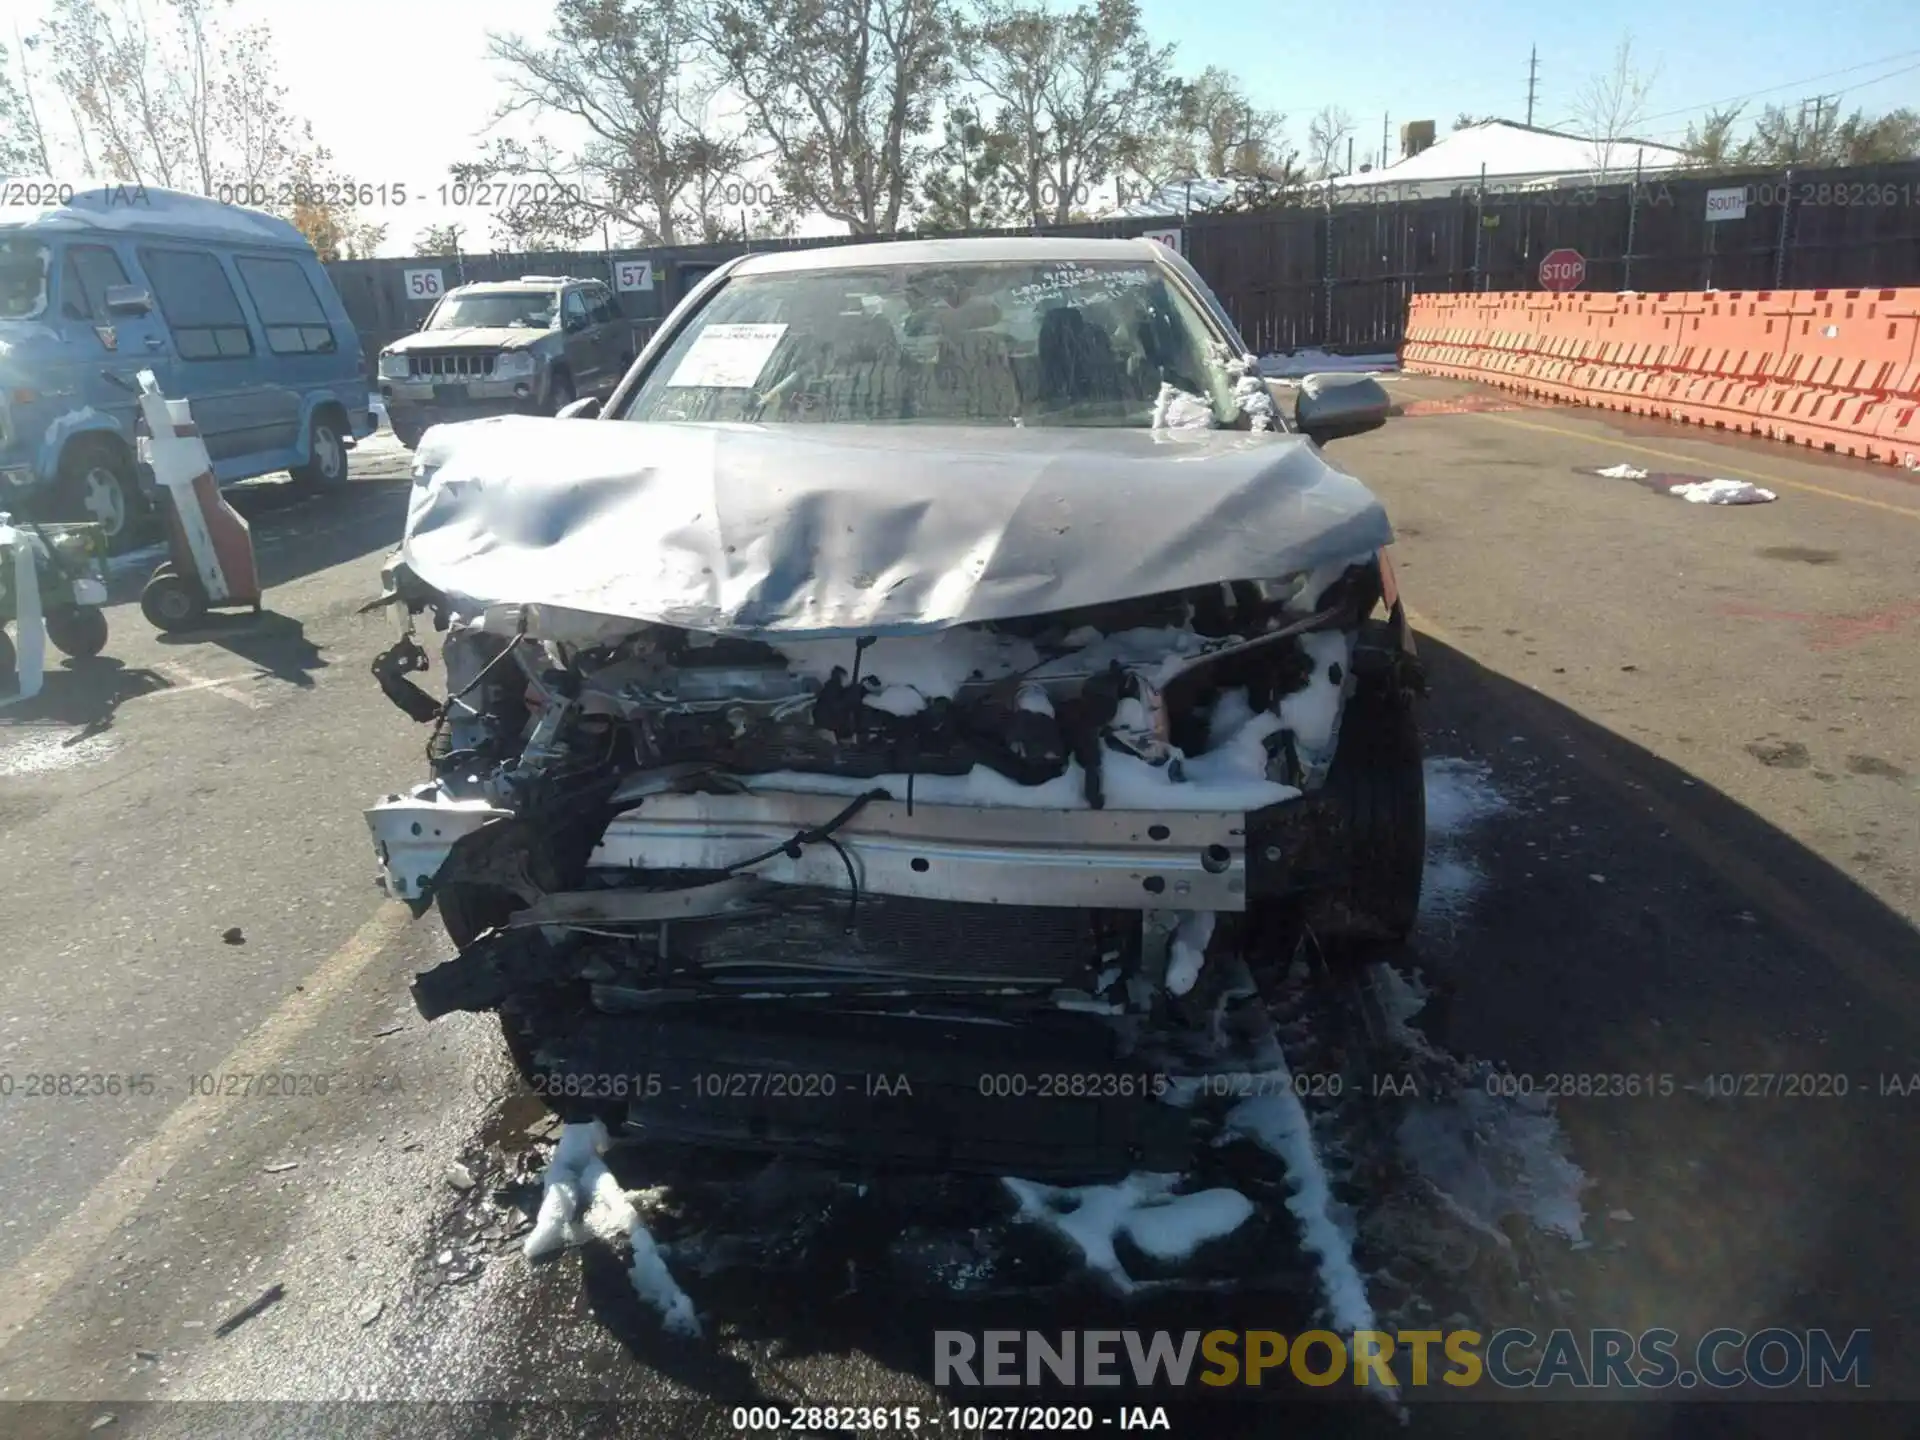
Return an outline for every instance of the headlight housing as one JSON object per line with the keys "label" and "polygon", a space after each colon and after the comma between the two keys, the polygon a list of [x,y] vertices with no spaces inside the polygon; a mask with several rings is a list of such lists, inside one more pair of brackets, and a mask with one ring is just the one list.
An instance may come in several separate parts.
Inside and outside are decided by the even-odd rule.
{"label": "headlight housing", "polygon": [[537,367],[535,356],[527,351],[504,352],[495,362],[493,377],[497,379],[519,379],[533,376]]}
{"label": "headlight housing", "polygon": [[410,359],[404,354],[381,354],[378,359],[378,371],[380,379],[407,379],[410,374]]}

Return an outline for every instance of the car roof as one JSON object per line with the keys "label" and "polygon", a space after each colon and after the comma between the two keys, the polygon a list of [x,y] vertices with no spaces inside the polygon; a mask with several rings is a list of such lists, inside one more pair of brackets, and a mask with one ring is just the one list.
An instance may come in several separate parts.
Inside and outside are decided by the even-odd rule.
{"label": "car roof", "polygon": [[0,210],[0,229],[19,232],[118,234],[216,243],[239,247],[294,250],[312,255],[312,245],[296,227],[279,217],[198,195],[129,183],[76,192],[63,204],[49,207],[10,206]]}
{"label": "car roof", "polygon": [[453,288],[447,293],[466,295],[554,290],[569,285],[595,283],[584,277],[526,276],[518,279],[474,281]]}
{"label": "car roof", "polygon": [[734,276],[804,272],[882,266],[1013,262],[1039,263],[1075,261],[1091,263],[1157,262],[1169,252],[1159,242],[1143,239],[1013,236],[857,243],[815,248],[767,252],[746,256],[729,273]]}

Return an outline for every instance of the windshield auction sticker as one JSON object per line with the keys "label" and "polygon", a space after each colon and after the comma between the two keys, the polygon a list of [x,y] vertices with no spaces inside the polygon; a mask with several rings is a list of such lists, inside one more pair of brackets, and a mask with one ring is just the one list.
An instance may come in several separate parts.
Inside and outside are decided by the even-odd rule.
{"label": "windshield auction sticker", "polygon": [[785,323],[770,324],[710,324],[701,331],[667,382],[669,387],[753,388],[788,328]]}

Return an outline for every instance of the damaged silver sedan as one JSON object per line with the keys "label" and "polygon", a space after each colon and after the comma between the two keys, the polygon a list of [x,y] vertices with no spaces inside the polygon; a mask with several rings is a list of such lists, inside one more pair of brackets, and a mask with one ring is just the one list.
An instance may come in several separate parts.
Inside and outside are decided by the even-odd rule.
{"label": "damaged silver sedan", "polygon": [[[1415,920],[1424,848],[1424,802],[1413,703],[1422,681],[1389,559],[1390,525],[1372,493],[1323,461],[1318,442],[1380,425],[1387,400],[1372,380],[1304,383],[1292,428],[1222,309],[1183,259],[1151,241],[1019,240],[859,245],[743,258],[715,273],[675,311],[604,408],[581,401],[565,419],[504,417],[433,429],[422,441],[404,544],[389,566],[389,596],[407,631],[374,669],[385,692],[426,727],[432,778],[367,812],[388,893],[440,914],[458,954],[415,979],[422,1014],[494,1010],[525,1078],[571,1120],[599,1116],[649,1138],[891,1164],[1089,1178],[1180,1164],[1196,1082],[1275,1061],[1260,994],[1297,956],[1402,939]],[[431,664],[415,630],[439,631],[444,699],[414,683]]]}

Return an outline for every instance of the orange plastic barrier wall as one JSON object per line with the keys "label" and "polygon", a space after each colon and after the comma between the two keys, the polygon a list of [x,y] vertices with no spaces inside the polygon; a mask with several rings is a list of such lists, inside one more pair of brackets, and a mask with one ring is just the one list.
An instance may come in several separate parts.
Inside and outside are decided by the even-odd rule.
{"label": "orange plastic barrier wall", "polygon": [[1872,460],[1920,468],[1920,288],[1868,290],[1421,294],[1413,297],[1400,363],[1407,372],[1481,381],[1548,399],[1630,411],[1718,429],[1734,430]]}

